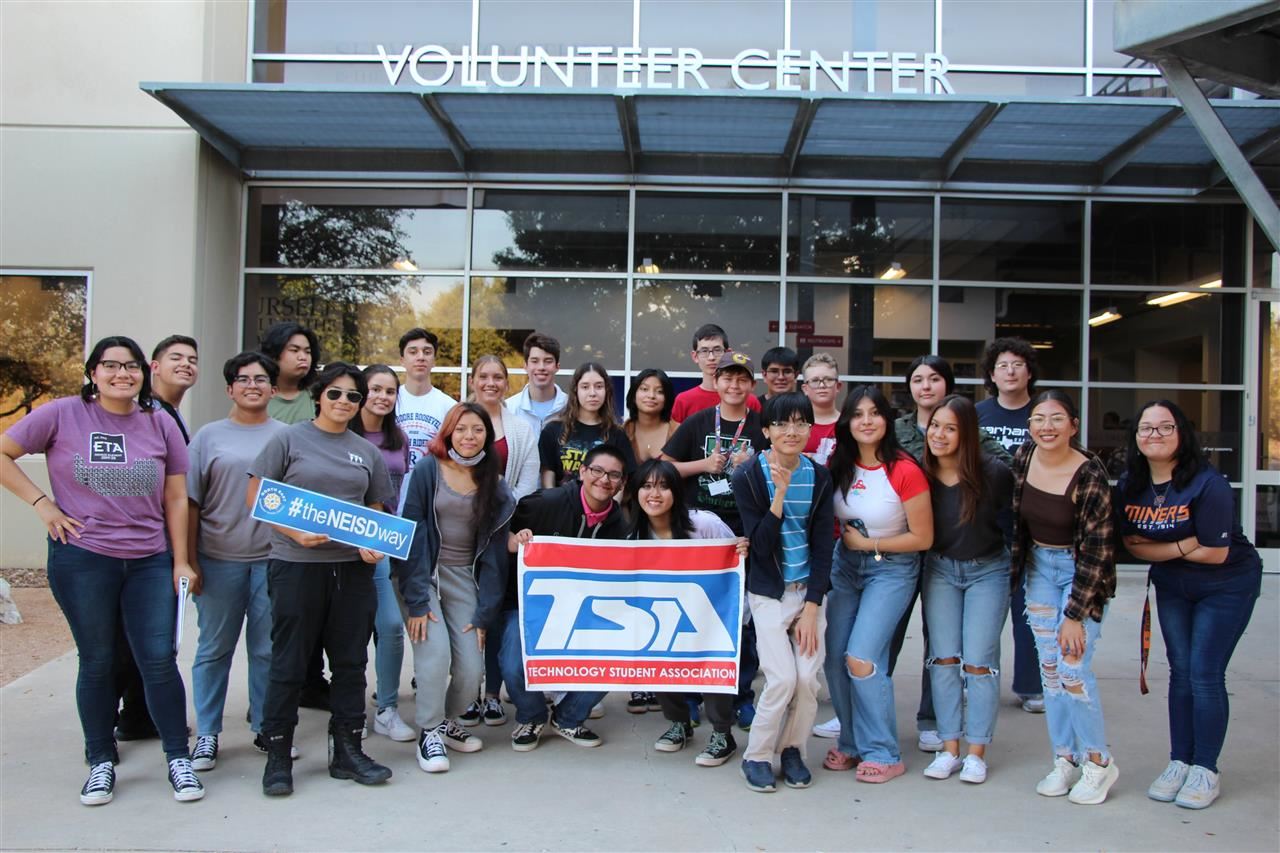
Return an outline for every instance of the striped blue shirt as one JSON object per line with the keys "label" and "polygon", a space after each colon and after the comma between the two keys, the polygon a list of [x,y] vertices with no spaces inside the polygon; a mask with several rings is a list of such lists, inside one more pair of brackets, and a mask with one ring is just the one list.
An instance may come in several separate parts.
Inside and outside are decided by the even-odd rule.
{"label": "striped blue shirt", "polygon": [[[812,509],[815,481],[814,465],[808,457],[800,456],[800,465],[792,474],[791,482],[785,493],[781,526],[781,552],[780,559],[784,583],[788,584],[807,581],[809,574],[809,562],[808,519]],[[759,456],[771,503],[776,493],[765,453]]]}

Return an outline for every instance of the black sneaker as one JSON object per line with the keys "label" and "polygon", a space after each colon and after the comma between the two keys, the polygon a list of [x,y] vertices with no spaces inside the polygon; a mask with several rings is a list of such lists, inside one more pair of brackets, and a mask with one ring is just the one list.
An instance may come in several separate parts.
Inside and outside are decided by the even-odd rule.
{"label": "black sneaker", "polygon": [[578,746],[588,748],[599,747],[602,743],[602,738],[584,725],[580,725],[570,728],[561,726],[553,720],[551,724],[554,732]]}
{"label": "black sneaker", "polygon": [[695,759],[695,764],[702,766],[719,766],[725,763],[736,753],[737,745],[731,733],[713,732],[707,746]]}
{"label": "black sneaker", "polygon": [[526,752],[536,749],[539,744],[542,733],[546,724],[542,722],[518,723],[512,734],[512,746],[515,751]]}
{"label": "black sneaker", "polygon": [[673,722],[665,733],[655,742],[654,747],[657,751],[668,752],[677,752],[684,748],[691,738],[693,733],[693,728],[691,724],[680,722]]}
{"label": "black sneaker", "polygon": [[444,722],[440,733],[446,746],[455,751],[468,753],[479,751],[483,748],[483,742],[452,719],[448,719]]}
{"label": "black sneaker", "polygon": [[784,783],[790,788],[808,788],[812,782],[812,777],[802,758],[800,751],[797,747],[786,747],[781,753],[780,762]]}
{"label": "black sneaker", "polygon": [[638,714],[645,713],[648,709],[648,695],[643,692],[632,692],[631,697],[626,706],[627,713]]}
{"label": "black sneaker", "polygon": [[[253,742],[253,747],[258,751],[265,754],[269,752],[267,743],[263,735],[259,733],[256,734]],[[290,749],[290,758],[294,760],[299,759],[299,752],[295,744]]]}
{"label": "black sneaker", "polygon": [[661,711],[662,706],[656,693],[646,693],[647,709],[649,711]]}
{"label": "black sneaker", "polygon": [[772,769],[770,763],[766,761],[758,761],[744,760],[741,765],[741,770],[747,786],[752,791],[767,793],[776,791],[776,786]]}
{"label": "black sneaker", "polygon": [[201,800],[205,794],[205,790],[202,784],[195,774],[191,760],[187,758],[178,758],[168,761],[168,777],[174,793],[174,799],[181,802]]}
{"label": "black sneaker", "polygon": [[200,771],[212,770],[216,765],[219,744],[217,735],[197,736],[191,760],[193,769]]}
{"label": "black sneaker", "polygon": [[466,709],[457,717],[457,721],[463,726],[472,727],[480,723],[484,709],[479,700],[470,703]]}
{"label": "black sneaker", "polygon": [[486,697],[483,704],[483,721],[486,726],[500,726],[505,724],[507,720],[507,716],[500,701],[496,698],[490,697]]}
{"label": "black sneaker", "polygon": [[116,778],[114,766],[111,762],[102,762],[92,766],[88,777],[80,793],[80,800],[82,804],[90,806],[103,805],[111,802]]}

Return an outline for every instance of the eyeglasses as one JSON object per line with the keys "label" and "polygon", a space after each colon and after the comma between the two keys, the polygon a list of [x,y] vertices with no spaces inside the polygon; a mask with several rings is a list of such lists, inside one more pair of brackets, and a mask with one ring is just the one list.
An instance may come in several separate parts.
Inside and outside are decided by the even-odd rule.
{"label": "eyeglasses", "polygon": [[790,420],[788,421],[774,421],[769,424],[770,428],[787,433],[806,433],[813,425],[805,421]]}
{"label": "eyeglasses", "polygon": [[1163,437],[1171,436],[1176,430],[1176,424],[1172,423],[1165,423],[1157,425],[1140,425],[1137,429],[1137,436],[1145,438],[1150,437],[1153,433]]}
{"label": "eyeglasses", "polygon": [[234,377],[233,384],[239,386],[246,386],[250,385],[261,386],[268,386],[272,383],[269,375],[258,375],[254,376],[246,375],[238,375]]}
{"label": "eyeglasses", "polygon": [[713,348],[700,348],[695,351],[697,356],[700,358],[706,358],[711,357],[718,358],[724,355],[726,351],[723,347],[715,347]]}
{"label": "eyeglasses", "polygon": [[804,384],[810,386],[817,388],[821,388],[835,385],[840,381],[836,378],[818,377],[804,380]]}
{"label": "eyeglasses", "polygon": [[1047,425],[1057,428],[1062,427],[1069,423],[1070,419],[1066,414],[1057,414],[1052,416],[1034,415],[1028,418],[1029,425],[1034,428],[1041,428]]}
{"label": "eyeglasses", "polygon": [[1014,372],[1026,368],[1026,361],[1002,361],[995,364],[994,369],[998,371]]}
{"label": "eyeglasses", "polygon": [[360,392],[353,390],[345,390],[337,388],[330,388],[325,390],[324,394],[327,399],[331,401],[337,401],[345,395],[346,400],[353,404],[358,404],[363,400],[363,396]]}
{"label": "eyeglasses", "polygon": [[765,370],[765,375],[772,377],[788,377],[796,375],[796,371],[792,368],[781,368],[771,367]]}
{"label": "eyeglasses", "polygon": [[123,362],[112,360],[101,360],[97,365],[108,373],[117,373],[123,370],[130,373],[134,373],[141,372],[142,368],[141,362],[134,360]]}
{"label": "eyeglasses", "polygon": [[595,479],[605,478],[610,484],[616,484],[621,483],[625,474],[621,471],[610,471],[595,465],[585,466],[585,470],[591,474]]}

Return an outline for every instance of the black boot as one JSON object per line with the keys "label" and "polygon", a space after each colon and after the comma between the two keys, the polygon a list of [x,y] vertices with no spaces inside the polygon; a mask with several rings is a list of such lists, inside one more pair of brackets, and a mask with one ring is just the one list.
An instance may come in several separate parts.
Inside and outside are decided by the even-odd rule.
{"label": "black boot", "polygon": [[292,763],[292,746],[293,734],[290,732],[285,734],[267,735],[262,736],[267,745],[267,759],[263,777],[263,794],[269,796],[285,796],[293,793]]}
{"label": "black boot", "polygon": [[364,785],[382,784],[392,776],[392,770],[373,761],[362,749],[362,728],[360,724],[339,726],[331,722],[329,730],[329,772],[331,777],[339,779],[350,779]]}

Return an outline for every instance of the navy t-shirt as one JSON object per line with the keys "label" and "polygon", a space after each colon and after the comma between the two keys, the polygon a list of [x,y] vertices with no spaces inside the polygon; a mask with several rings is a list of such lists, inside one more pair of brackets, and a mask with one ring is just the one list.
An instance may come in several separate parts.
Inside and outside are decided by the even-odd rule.
{"label": "navy t-shirt", "polygon": [[1008,409],[1002,406],[994,396],[975,404],[980,426],[1001,444],[1011,455],[1030,437],[1028,421],[1032,406],[1031,401],[1019,409]]}
{"label": "navy t-shirt", "polygon": [[[1260,557],[1234,520],[1234,494],[1226,478],[1206,463],[1185,488],[1179,490],[1172,481],[1162,486],[1149,486],[1134,496],[1126,496],[1127,478],[1122,476],[1116,486],[1114,505],[1118,516],[1117,522],[1121,536],[1137,534],[1159,542],[1171,542],[1194,536],[1202,547],[1229,547],[1227,560],[1221,565],[1197,563],[1178,558],[1153,564],[1156,570],[1187,570],[1241,573],[1261,571]],[[1164,496],[1162,505],[1156,506],[1156,493]]]}

